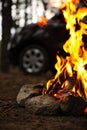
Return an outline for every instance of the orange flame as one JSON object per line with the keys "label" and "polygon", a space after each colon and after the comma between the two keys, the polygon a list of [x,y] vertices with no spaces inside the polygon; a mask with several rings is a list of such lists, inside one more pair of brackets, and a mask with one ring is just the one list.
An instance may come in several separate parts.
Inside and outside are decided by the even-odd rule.
{"label": "orange flame", "polygon": [[[77,4],[79,4],[79,0],[66,0],[65,8],[63,9],[63,13],[65,18],[66,24],[66,28],[70,30],[70,37],[66,42],[63,47],[64,51],[70,54],[70,56],[67,56],[65,60],[62,56],[60,58],[57,54],[57,62],[55,66],[55,67],[57,71],[56,75],[55,75],[54,79],[48,81],[47,84],[47,91],[51,88],[49,87],[53,85],[52,89],[57,88],[54,86],[61,86],[60,89],[66,89],[68,90],[70,86],[68,82],[66,82],[70,77],[74,77],[75,81],[73,85],[69,91],[76,93],[81,97],[87,101],[87,67],[86,69],[87,63],[87,51],[84,46],[84,43],[82,39],[83,34],[86,34],[87,36],[87,24],[83,23],[82,20],[86,15],[87,17],[87,8],[85,7],[84,7],[77,9]],[[64,83],[62,83],[61,78],[61,74],[63,79],[64,77]],[[58,88],[56,94],[54,91],[54,97],[59,91],[59,89]],[[78,22],[79,28],[77,31],[76,28]],[[50,93],[52,91],[51,89]]]}
{"label": "orange flame", "polygon": [[41,27],[47,24],[48,22],[47,18],[44,16],[42,16],[39,21],[38,24],[40,27]]}
{"label": "orange flame", "polygon": [[87,106],[84,110],[84,113],[87,114]]}

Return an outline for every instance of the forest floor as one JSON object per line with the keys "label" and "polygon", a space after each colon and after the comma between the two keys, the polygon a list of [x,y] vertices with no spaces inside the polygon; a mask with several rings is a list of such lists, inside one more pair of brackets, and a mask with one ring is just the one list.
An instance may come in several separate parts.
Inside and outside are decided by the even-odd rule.
{"label": "forest floor", "polygon": [[36,76],[26,75],[23,73],[17,68],[16,69],[12,68],[9,73],[4,73],[0,72],[0,130],[87,130],[87,116],[81,116],[77,117],[69,116],[48,116],[36,115],[28,114],[30,113],[26,111],[25,108],[19,107],[16,102],[16,98],[19,91],[22,86],[26,84],[30,84],[45,83],[51,78],[52,78],[52,74],[49,72]]}

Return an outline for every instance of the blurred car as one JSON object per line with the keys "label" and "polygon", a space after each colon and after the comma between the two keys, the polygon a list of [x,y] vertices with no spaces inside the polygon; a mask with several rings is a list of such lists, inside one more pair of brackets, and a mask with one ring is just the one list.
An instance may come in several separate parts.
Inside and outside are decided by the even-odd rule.
{"label": "blurred car", "polygon": [[16,33],[9,43],[7,48],[9,53],[9,59],[10,63],[14,65],[18,65],[23,71],[28,73],[31,74],[38,74],[43,72],[49,69],[53,71],[54,65],[56,62],[56,55],[58,51],[64,56],[66,55],[62,48],[65,42],[69,37],[69,32],[70,31],[66,30],[66,24],[64,20],[64,18],[61,12],[59,12],[49,20],[46,25],[42,26],[39,26],[38,23],[33,23],[28,25],[24,27],[18,32],[16,32]]}

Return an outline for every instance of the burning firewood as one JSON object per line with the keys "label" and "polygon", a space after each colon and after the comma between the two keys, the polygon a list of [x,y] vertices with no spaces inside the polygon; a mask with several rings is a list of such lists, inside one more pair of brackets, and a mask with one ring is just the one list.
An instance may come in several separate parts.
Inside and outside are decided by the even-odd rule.
{"label": "burning firewood", "polygon": [[[86,101],[87,101],[87,79],[86,81],[87,74],[87,70],[85,66],[86,64],[87,66],[87,51],[84,46],[84,43],[82,38],[83,34],[87,35],[87,24],[83,22],[83,20],[82,19],[87,16],[87,7],[77,8],[80,1],[66,0],[65,5],[66,8],[63,8],[62,10],[66,23],[66,30],[67,28],[70,32],[70,36],[69,38],[63,46],[64,51],[69,54],[69,55],[65,57],[65,58],[60,55],[57,55],[57,62],[55,66],[55,67],[57,71],[56,75],[55,75],[54,79],[50,80],[47,82],[45,94],[48,94],[57,95],[62,93],[71,92],[74,94],[72,95],[77,95],[81,97]],[[62,5],[62,2],[61,3]]]}
{"label": "burning firewood", "polygon": [[[76,91],[75,89],[76,93],[79,91],[79,92],[83,98],[85,100],[86,100],[86,96],[84,88],[81,80],[77,80],[76,82],[77,82],[75,87]],[[77,88],[77,86],[78,86],[78,87]]]}

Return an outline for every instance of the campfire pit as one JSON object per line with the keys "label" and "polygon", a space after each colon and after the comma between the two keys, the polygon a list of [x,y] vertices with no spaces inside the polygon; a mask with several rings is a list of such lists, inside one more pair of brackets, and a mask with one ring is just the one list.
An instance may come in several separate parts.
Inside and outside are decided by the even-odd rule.
{"label": "campfire pit", "polygon": [[23,90],[21,91],[26,93],[26,88],[29,92],[28,94],[24,99],[19,100],[20,98],[20,93],[17,98],[17,102],[25,106],[30,113],[46,115],[58,115],[62,114],[67,115],[72,115],[77,116],[87,114],[86,112],[87,108],[87,50],[84,45],[85,44],[83,40],[83,35],[87,35],[87,25],[84,21],[83,19],[87,16],[87,8],[85,7],[78,8],[79,0],[66,0],[65,8],[63,4],[62,12],[63,12],[66,23],[66,30],[67,28],[70,32],[70,37],[63,46],[64,51],[69,54],[66,58],[57,55],[57,62],[55,66],[57,72],[54,78],[48,81],[46,85],[35,85],[35,87],[33,87],[33,85],[31,90],[28,89],[30,88],[26,86],[26,87],[22,89]]}
{"label": "campfire pit", "polygon": [[41,84],[36,85],[30,84],[31,85],[27,84],[29,85],[25,85],[21,88],[19,93],[17,97],[17,103],[21,106],[26,108],[28,112],[32,114],[47,115],[57,115],[55,116],[62,115],[71,115],[76,116],[87,115],[87,113],[85,112],[87,105],[87,104],[83,99],[83,98],[75,96],[70,93],[67,93],[67,92],[61,95],[61,93],[56,99],[56,97],[49,94],[43,95],[42,94],[43,88],[44,90],[45,85]]}

